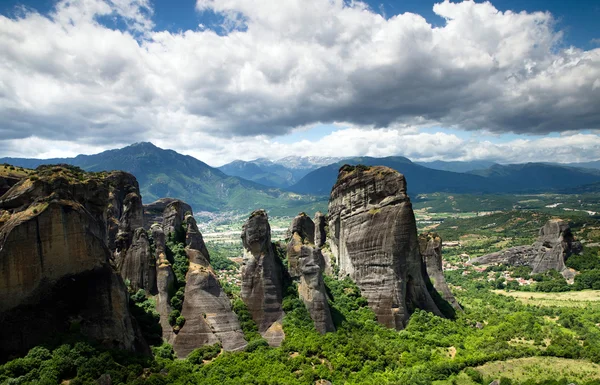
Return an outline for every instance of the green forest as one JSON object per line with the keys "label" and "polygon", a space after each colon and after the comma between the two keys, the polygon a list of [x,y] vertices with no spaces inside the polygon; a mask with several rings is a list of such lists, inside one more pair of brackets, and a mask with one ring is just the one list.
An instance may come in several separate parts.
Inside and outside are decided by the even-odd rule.
{"label": "green forest", "polygon": [[[45,345],[35,347],[24,357],[14,359],[0,366],[0,383],[8,385],[25,384],[97,385],[102,375],[109,375],[113,384],[158,385],[177,384],[314,384],[323,379],[335,384],[487,384],[497,379],[502,384],[600,384],[600,302],[582,302],[585,306],[558,306],[553,302],[529,304],[498,292],[517,289],[494,277],[503,267],[489,267],[480,273],[470,267],[466,270],[446,271],[446,277],[463,309],[454,319],[445,319],[417,309],[404,330],[398,331],[381,326],[356,285],[348,278],[342,280],[324,277],[337,331],[323,335],[317,333],[293,282],[287,282],[283,304],[285,340],[280,348],[271,348],[260,335],[235,286],[224,285],[249,343],[243,352],[224,352],[218,344],[197,349],[186,359],[175,359],[172,347],[160,340],[161,331],[154,300],[142,290],[130,294],[130,307],[147,340],[152,345],[153,357],[133,355],[129,352],[105,349],[91,341],[83,340],[74,329],[71,334],[58,336]],[[600,248],[592,247],[569,261],[569,265],[582,271],[574,285],[567,286],[570,291],[597,287],[595,277],[600,268]],[[187,269],[183,243],[170,238],[168,254],[179,282],[183,282]],[[513,369],[526,362],[525,374],[505,369],[493,371],[498,362],[514,362]],[[545,282],[560,281],[555,275],[548,274],[526,290],[543,291]],[[215,250],[215,262],[225,269],[234,266],[224,261],[227,248]],[[172,325],[176,327],[186,321],[174,313]],[[181,301],[182,289],[180,285],[171,303]],[[513,269],[512,274],[529,275],[527,269]],[[457,251],[450,251],[448,259],[456,258]],[[548,361],[554,370],[547,371]],[[523,229],[525,237],[533,236]],[[592,293],[586,289],[578,293]]]}

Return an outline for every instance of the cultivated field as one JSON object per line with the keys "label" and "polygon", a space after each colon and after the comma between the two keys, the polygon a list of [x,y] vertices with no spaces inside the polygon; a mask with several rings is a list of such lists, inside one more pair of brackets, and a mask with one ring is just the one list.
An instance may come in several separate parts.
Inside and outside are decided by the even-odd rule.
{"label": "cultivated field", "polygon": [[553,293],[531,292],[492,290],[497,294],[509,296],[516,298],[525,304],[544,306],[575,307],[600,306],[600,290],[588,290],[568,292]]}
{"label": "cultivated field", "polygon": [[[478,367],[474,368],[481,376],[483,380],[486,384],[495,379],[507,378],[513,381],[513,383],[522,383],[528,380],[532,380],[538,383],[542,381],[565,379],[570,382],[577,383],[598,379],[600,379],[600,365],[585,360],[581,360],[551,357],[527,357],[523,358],[490,362]],[[475,385],[482,382],[476,382],[464,371],[451,380],[437,381],[432,383],[436,385],[445,385],[449,384],[458,385]]]}
{"label": "cultivated field", "polygon": [[485,378],[489,377],[494,378],[506,377],[519,382],[529,379],[534,379],[537,381],[566,378],[570,381],[600,379],[600,366],[589,361],[569,359],[553,357],[526,357],[528,358],[513,359],[505,361],[501,361],[491,362],[476,368]]}

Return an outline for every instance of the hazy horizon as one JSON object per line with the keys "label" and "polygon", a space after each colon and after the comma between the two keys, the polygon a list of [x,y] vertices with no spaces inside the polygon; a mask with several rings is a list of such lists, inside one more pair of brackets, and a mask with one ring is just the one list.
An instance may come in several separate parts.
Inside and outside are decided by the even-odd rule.
{"label": "hazy horizon", "polygon": [[[334,162],[322,164],[324,165],[334,163],[341,160],[359,157],[370,156],[368,155],[361,155],[338,157],[300,156],[292,155],[280,158],[272,158],[264,157],[245,160],[241,159],[234,160],[248,162],[258,161],[264,159],[276,163],[290,157],[309,158],[327,158],[338,159]],[[600,159],[593,159],[583,162],[517,162],[511,163],[503,162],[499,162],[487,159],[474,159],[467,161],[456,161],[457,162],[489,162],[503,165],[529,163],[550,163],[563,164],[567,165],[577,163],[584,163],[600,161]],[[151,142],[136,142],[122,147],[114,148],[110,148],[103,151],[87,154],[77,154],[80,155],[95,155],[107,151],[119,149],[143,143],[149,143],[163,150],[172,150],[178,152],[174,149],[161,147]],[[437,160],[430,160],[424,161],[408,157],[401,154],[377,157],[373,158],[396,157],[402,157],[407,158],[411,161],[417,163],[427,163],[436,161],[451,162],[455,162],[455,161]],[[202,159],[190,154],[186,154],[180,153],[183,155],[188,155],[193,157],[198,160],[203,162],[214,168],[218,168],[232,162],[220,163],[210,163]],[[75,158],[72,156],[65,157],[28,157],[0,157],[0,159],[7,158],[16,158],[37,159],[42,160],[46,159],[69,158]]]}

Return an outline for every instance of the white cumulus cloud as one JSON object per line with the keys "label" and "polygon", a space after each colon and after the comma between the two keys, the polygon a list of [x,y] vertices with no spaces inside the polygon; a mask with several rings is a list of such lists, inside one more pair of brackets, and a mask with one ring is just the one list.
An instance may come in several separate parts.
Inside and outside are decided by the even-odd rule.
{"label": "white cumulus cloud", "polygon": [[[385,18],[360,1],[324,0],[197,0],[196,12],[211,11],[224,16],[225,35],[206,28],[176,33],[156,30],[150,0],[60,0],[48,16],[32,12],[13,18],[0,15],[0,140],[17,145],[30,140],[50,146],[71,142],[88,149],[146,140],[189,151],[203,149],[210,157],[244,155],[237,147],[266,140],[266,146],[277,143],[277,137],[300,127],[335,122],[354,128],[320,139],[345,141],[345,146],[323,145],[324,152],[336,147],[341,155],[392,154],[392,150],[410,156],[436,158],[445,150],[462,145],[454,134],[408,133],[397,127],[432,125],[456,129],[537,134],[600,129],[600,49],[585,50],[561,46],[561,32],[555,29],[553,16],[544,12],[500,12],[490,3],[440,1],[432,10],[447,21],[442,27],[434,27],[418,14],[404,13]],[[120,30],[101,22],[104,17],[119,20],[126,27]],[[302,153],[307,151],[299,141],[289,149]],[[480,144],[491,152],[501,144]],[[21,154],[39,154],[44,152],[22,149]],[[221,153],[220,144],[234,155]],[[286,146],[272,145],[275,152]]]}

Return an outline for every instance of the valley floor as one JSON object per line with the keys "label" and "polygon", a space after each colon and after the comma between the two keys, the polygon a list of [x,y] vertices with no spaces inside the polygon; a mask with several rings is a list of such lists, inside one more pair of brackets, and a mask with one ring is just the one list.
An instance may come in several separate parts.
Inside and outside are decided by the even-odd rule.
{"label": "valley floor", "polygon": [[515,298],[527,305],[544,306],[571,307],[589,307],[591,306],[600,308],[600,290],[588,290],[553,293],[529,292],[515,291],[493,290],[494,293],[509,296]]}
{"label": "valley floor", "polygon": [[[600,365],[584,360],[550,357],[524,357],[526,358],[511,359],[503,361],[495,361],[473,368],[485,378],[502,378],[510,380],[514,383],[519,384],[528,380],[545,381],[554,381],[558,379],[564,378],[575,383],[583,381],[600,380]],[[434,385],[471,385],[480,384],[471,377],[465,373],[461,373],[452,380],[434,381]]]}

